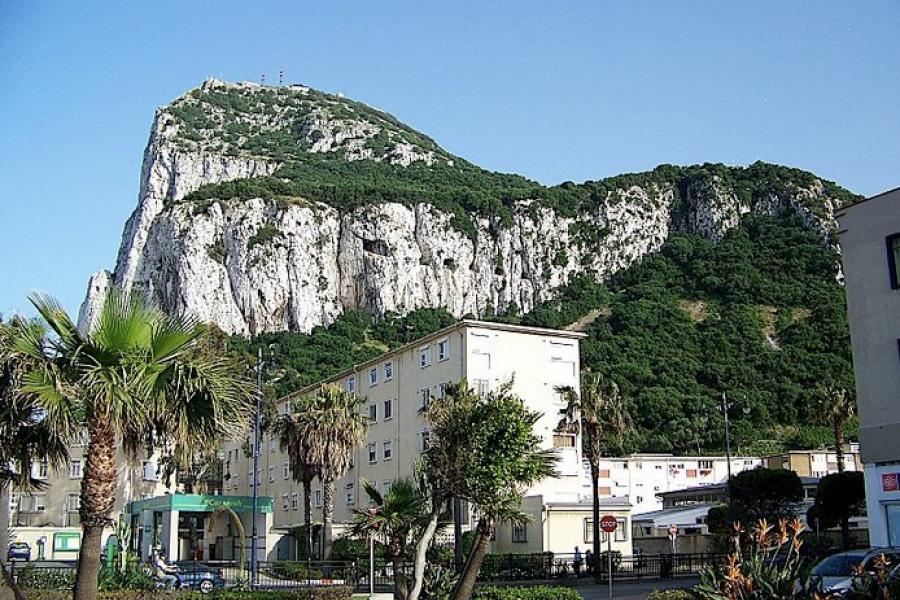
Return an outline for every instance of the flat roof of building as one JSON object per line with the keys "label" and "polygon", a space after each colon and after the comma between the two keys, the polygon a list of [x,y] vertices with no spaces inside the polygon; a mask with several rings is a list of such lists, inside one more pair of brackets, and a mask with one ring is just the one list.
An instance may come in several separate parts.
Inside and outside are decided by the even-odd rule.
{"label": "flat roof of building", "polygon": [[[656,496],[662,498],[683,495],[688,495],[711,491],[720,491],[724,492],[727,488],[728,484],[725,482],[706,485],[697,486],[664,492],[657,493]],[[813,477],[799,476],[802,485],[805,487],[817,486],[821,478]]]}
{"label": "flat roof of building", "polygon": [[421,337],[371,359],[355,365],[332,376],[304,387],[281,398],[278,400],[286,400],[312,391],[329,382],[343,378],[377,363],[384,361],[387,357],[403,353],[417,346],[462,328],[468,327],[543,336],[572,339],[582,339],[587,337],[586,333],[567,330],[563,330],[470,319],[463,319],[453,324]]}
{"label": "flat roof of building", "polygon": [[900,191],[900,187],[896,187],[863,199],[838,209],[834,212],[834,216],[837,218],[844,212],[867,202],[896,192]]}

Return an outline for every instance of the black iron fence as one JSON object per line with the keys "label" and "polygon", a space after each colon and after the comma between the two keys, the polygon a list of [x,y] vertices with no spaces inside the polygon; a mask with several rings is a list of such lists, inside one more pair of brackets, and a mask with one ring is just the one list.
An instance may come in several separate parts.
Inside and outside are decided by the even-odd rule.
{"label": "black iron fence", "polygon": [[[362,591],[369,590],[370,568],[367,560],[355,561],[260,561],[255,579],[251,581],[251,575],[247,566],[227,561],[186,561],[176,563],[178,586],[207,592],[217,589],[245,588],[271,589],[346,586]],[[533,554],[487,554],[478,576],[480,582],[506,582],[586,577],[607,580],[609,575],[608,557],[604,554],[589,562],[583,555],[546,553]],[[612,572],[615,579],[667,578],[684,575],[695,575],[705,568],[722,566],[727,555],[712,553],[684,554],[649,554],[623,556],[613,553]],[[37,589],[71,589],[75,578],[75,564],[33,562],[29,563],[11,563],[6,566],[22,587]],[[390,562],[378,559],[374,566],[374,591],[387,592],[393,588],[394,568]],[[401,568],[407,577],[412,577],[412,563],[404,563]],[[151,565],[143,565],[145,573],[156,580],[156,571]]]}

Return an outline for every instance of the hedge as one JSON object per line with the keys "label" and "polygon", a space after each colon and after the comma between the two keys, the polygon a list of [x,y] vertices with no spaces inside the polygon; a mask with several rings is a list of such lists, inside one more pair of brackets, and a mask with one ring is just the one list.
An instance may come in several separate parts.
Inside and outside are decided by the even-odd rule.
{"label": "hedge", "polygon": [[698,596],[690,589],[671,589],[669,590],[654,590],[648,595],[647,600],[697,600]]}
{"label": "hedge", "polygon": [[[352,597],[353,590],[345,585],[319,588],[287,590],[259,591],[214,591],[205,595],[195,591],[180,591],[176,592],[160,590],[124,590],[99,593],[99,600],[260,600],[346,600]],[[66,590],[50,590],[26,589],[22,591],[28,600],[70,600],[72,593]]]}
{"label": "hedge", "polygon": [[582,600],[582,596],[575,589],[559,586],[535,586],[531,587],[481,587],[476,589],[473,600]]}

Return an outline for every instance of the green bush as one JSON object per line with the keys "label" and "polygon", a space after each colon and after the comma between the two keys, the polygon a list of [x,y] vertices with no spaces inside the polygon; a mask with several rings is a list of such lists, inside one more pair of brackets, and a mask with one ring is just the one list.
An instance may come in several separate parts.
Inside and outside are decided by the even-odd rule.
{"label": "green bush", "polygon": [[536,586],[532,587],[484,587],[476,589],[473,600],[582,600],[581,595],[575,589],[559,586]]}
{"label": "green bush", "polygon": [[66,590],[71,589],[74,585],[76,574],[76,569],[55,569],[39,568],[29,565],[24,568],[18,575],[18,584],[20,588],[24,588],[46,590]]}
{"label": "green bush", "polygon": [[647,596],[647,600],[696,600],[697,596],[691,589],[671,589],[669,590],[654,590]]}
{"label": "green bush", "polygon": [[312,579],[323,579],[323,572],[319,569],[308,567],[304,562],[287,561],[283,561],[275,564],[269,569],[274,576],[282,578],[299,580]]}

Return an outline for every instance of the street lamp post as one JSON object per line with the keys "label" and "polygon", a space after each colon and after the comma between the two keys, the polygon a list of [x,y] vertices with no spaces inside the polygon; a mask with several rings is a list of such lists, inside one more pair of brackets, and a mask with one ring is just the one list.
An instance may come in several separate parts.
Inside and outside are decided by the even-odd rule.
{"label": "street lamp post", "polygon": [[254,415],[253,461],[252,486],[252,498],[251,521],[252,519],[250,566],[251,589],[257,582],[257,570],[258,566],[257,554],[258,527],[257,522],[259,477],[258,477],[260,441],[260,425],[262,390],[263,364],[262,347],[258,347],[258,351],[256,399]]}

